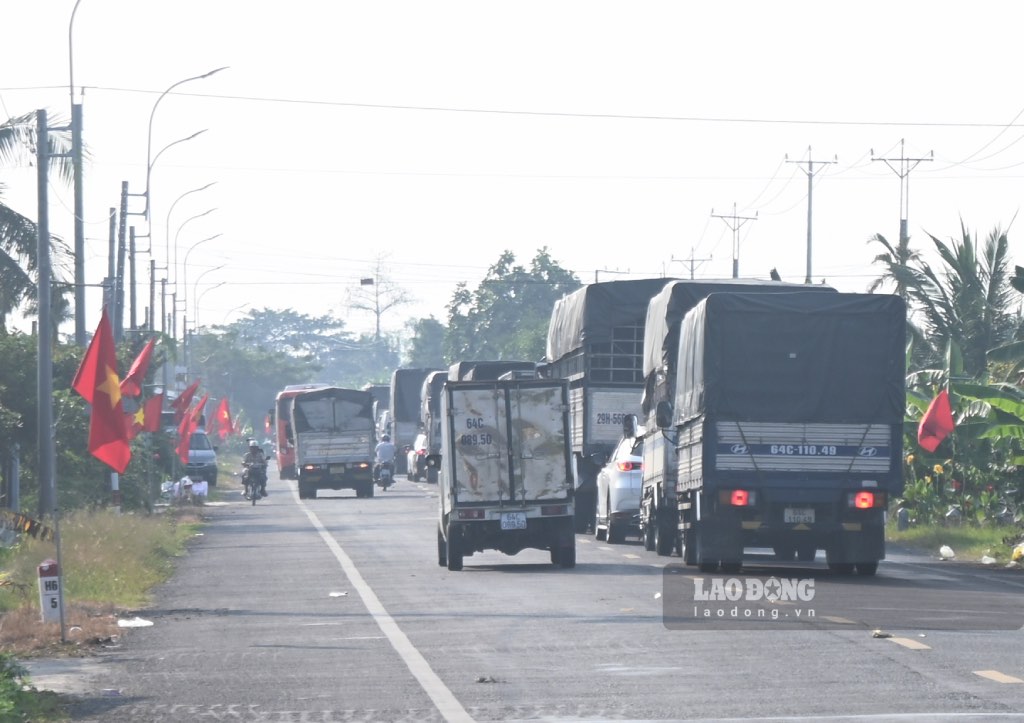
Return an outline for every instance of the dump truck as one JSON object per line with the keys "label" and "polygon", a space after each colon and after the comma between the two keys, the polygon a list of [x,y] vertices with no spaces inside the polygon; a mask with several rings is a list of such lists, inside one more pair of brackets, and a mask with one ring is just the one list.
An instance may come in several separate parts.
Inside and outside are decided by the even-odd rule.
{"label": "dump truck", "polygon": [[676,460],[677,546],[686,563],[707,571],[737,572],[748,548],[771,548],[779,561],[814,561],[817,550],[824,550],[828,567],[837,574],[874,575],[885,554],[884,529],[887,501],[903,492],[902,449],[905,396],[906,307],[896,295],[784,293],[711,293],[686,314],[680,327],[673,400],[659,402],[655,412],[660,434],[672,442]]}
{"label": "dump truck", "polygon": [[642,360],[643,383],[640,404],[640,417],[644,429],[643,468],[639,523],[645,548],[664,556],[672,555],[677,543],[678,509],[676,499],[676,458],[674,445],[666,442],[666,436],[656,423],[655,410],[659,402],[674,400],[674,387],[680,330],[685,314],[711,293],[722,292],[793,293],[799,291],[821,294],[837,294],[833,287],[751,279],[709,279],[705,280],[674,280],[666,284],[651,299],[645,312]]}
{"label": "dump truck", "polygon": [[574,489],[569,442],[568,385],[563,381],[520,377],[516,372],[508,372],[497,380],[460,381],[449,377],[441,394],[442,439],[441,453],[428,456],[428,466],[439,470],[439,507],[437,537],[438,564],[452,570],[461,570],[465,557],[486,550],[497,550],[512,556],[527,548],[549,550],[551,563],[567,568],[575,566],[576,558],[573,512]]}
{"label": "dump truck", "polygon": [[372,470],[375,457],[376,436],[374,431],[373,398],[370,391],[330,387],[296,393],[288,402],[294,441],[295,463],[300,499],[316,499],[318,490],[355,490],[357,497],[372,497],[374,493]]}
{"label": "dump truck", "polygon": [[545,359],[541,367],[544,377],[566,379],[569,383],[576,496],[576,532],[585,532],[595,524],[597,475],[622,437],[624,420],[629,414],[639,414],[644,379],[643,370],[644,332],[648,302],[674,279],[662,278],[611,281],[589,284],[559,299],[554,305],[547,335]]}

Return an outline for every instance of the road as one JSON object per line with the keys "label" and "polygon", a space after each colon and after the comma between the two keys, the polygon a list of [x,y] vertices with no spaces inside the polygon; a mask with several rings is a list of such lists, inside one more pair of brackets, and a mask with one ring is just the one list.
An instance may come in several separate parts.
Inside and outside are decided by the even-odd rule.
{"label": "road", "polygon": [[[820,608],[814,621],[798,621],[795,629],[695,621],[690,614],[696,580],[710,587],[712,577],[646,551],[635,540],[613,546],[578,535],[578,567],[566,571],[550,565],[546,551],[526,551],[512,558],[493,551],[469,557],[462,572],[450,572],[436,564],[436,486],[400,480],[391,490],[363,500],[346,491],[299,502],[294,483],[278,480],[272,470],[269,497],[253,507],[233,492],[225,504],[209,507],[211,520],[172,579],[157,591],[154,607],[139,614],[154,625],[127,631],[119,647],[107,651],[88,667],[87,691],[75,706],[76,721],[283,721],[748,720],[1020,720],[1024,711],[1024,633],[1013,614],[1024,614],[1024,574],[896,557],[883,563],[876,578],[835,578],[819,563],[790,568],[756,560],[735,577],[744,587],[750,579],[801,577],[812,580],[816,599],[772,602],[780,610]],[[994,599],[1000,614],[986,615]]]}

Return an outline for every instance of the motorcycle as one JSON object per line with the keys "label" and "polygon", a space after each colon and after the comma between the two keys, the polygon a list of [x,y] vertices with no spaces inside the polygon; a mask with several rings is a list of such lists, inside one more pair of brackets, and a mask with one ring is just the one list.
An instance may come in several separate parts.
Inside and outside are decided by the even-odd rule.
{"label": "motorcycle", "polygon": [[244,488],[244,497],[255,505],[256,501],[262,497],[261,490],[265,484],[267,479],[266,472],[266,463],[262,464],[246,464],[242,477],[242,481]]}
{"label": "motorcycle", "polygon": [[377,465],[375,472],[375,482],[385,491],[394,483],[393,470],[393,462],[382,462]]}

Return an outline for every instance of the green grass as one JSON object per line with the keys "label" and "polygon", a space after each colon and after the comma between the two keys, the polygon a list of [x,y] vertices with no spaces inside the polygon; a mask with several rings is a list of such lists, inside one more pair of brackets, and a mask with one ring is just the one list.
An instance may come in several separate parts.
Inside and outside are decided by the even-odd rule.
{"label": "green grass", "polygon": [[1022,533],[1021,528],[1012,526],[987,526],[983,527],[961,526],[915,526],[901,532],[892,523],[887,530],[886,537],[888,541],[919,549],[934,556],[938,556],[940,546],[947,545],[952,548],[956,555],[956,559],[963,561],[979,561],[984,554],[990,556],[1003,563],[1008,562],[1012,553],[1013,545],[1004,542],[1005,537],[1019,541]]}
{"label": "green grass", "polygon": [[[66,601],[78,600],[108,603],[118,607],[136,607],[146,604],[150,588],[168,578],[173,569],[173,559],[184,551],[185,542],[195,535],[200,522],[197,516],[182,517],[180,513],[154,515],[124,514],[104,510],[93,512],[77,512],[63,519],[60,524],[63,586]],[[38,578],[37,566],[45,559],[57,559],[54,542],[26,538],[4,559],[4,572],[15,585],[0,590],[0,611],[11,610],[25,603],[21,585],[27,584],[34,589]]]}
{"label": "green grass", "polygon": [[[201,525],[197,508],[175,508],[159,515],[119,514],[112,511],[77,512],[61,520],[61,558],[65,606],[98,604],[120,608],[141,607],[148,602],[151,589],[171,576],[174,558],[180,556]],[[0,551],[0,579],[6,583],[0,587],[0,612],[8,626],[3,631],[2,647],[11,650],[24,649],[25,640],[37,644],[47,642],[38,622],[38,565],[45,559],[57,559],[55,543],[24,537],[16,547]],[[0,652],[0,721],[62,721],[67,719],[60,697],[50,692],[34,690],[23,669],[9,652]]]}

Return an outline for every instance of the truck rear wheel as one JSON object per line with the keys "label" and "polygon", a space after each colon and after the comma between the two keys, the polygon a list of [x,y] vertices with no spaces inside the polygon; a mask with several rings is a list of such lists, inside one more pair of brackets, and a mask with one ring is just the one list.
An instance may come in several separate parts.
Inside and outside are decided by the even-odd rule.
{"label": "truck rear wheel", "polygon": [[647,552],[655,551],[656,547],[656,542],[652,523],[648,522],[642,524],[642,536],[644,548]]}
{"label": "truck rear wheel", "polygon": [[447,564],[447,549],[446,542],[440,528],[438,528],[437,533],[438,566],[445,567]]}
{"label": "truck rear wheel", "polygon": [[461,546],[461,537],[459,529],[449,524],[446,545],[447,569],[450,571],[459,571],[463,569],[463,556]]}
{"label": "truck rear wheel", "polygon": [[655,551],[660,556],[671,556],[675,546],[674,536],[666,529],[666,525],[659,521],[655,526]]}
{"label": "truck rear wheel", "polygon": [[857,574],[864,576],[872,576],[876,574],[878,566],[878,561],[868,561],[866,562],[859,562],[855,564]]}

